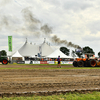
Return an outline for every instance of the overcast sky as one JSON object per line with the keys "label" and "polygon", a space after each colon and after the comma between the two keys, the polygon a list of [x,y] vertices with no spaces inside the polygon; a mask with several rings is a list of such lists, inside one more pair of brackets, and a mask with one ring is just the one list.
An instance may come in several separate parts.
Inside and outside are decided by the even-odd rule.
{"label": "overcast sky", "polygon": [[[65,40],[81,47],[89,46],[89,47],[93,49],[96,55],[100,50],[100,0],[0,0],[0,46],[0,50],[4,50],[8,51],[8,36],[13,36],[13,51],[18,49],[23,45],[27,37],[28,42],[36,43],[37,44],[41,44],[44,40],[45,37],[46,39],[46,41],[50,43],[52,45],[56,45],[56,43],[52,42],[51,39],[55,34],[60,41]],[[46,26],[47,30],[42,30],[43,26]],[[67,48],[71,48],[69,47],[68,47],[65,45]],[[62,46],[60,43],[59,46]]]}

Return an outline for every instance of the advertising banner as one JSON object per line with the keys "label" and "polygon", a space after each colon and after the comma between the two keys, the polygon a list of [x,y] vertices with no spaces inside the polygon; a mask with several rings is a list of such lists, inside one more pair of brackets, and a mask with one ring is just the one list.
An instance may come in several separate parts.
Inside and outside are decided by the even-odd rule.
{"label": "advertising banner", "polygon": [[12,51],[12,36],[8,36],[8,47],[9,51]]}
{"label": "advertising banner", "polygon": [[[58,64],[58,62],[56,61],[25,61],[25,64]],[[74,62],[72,61],[61,61],[61,64],[72,64]]]}
{"label": "advertising banner", "polygon": [[54,61],[47,61],[48,64],[54,64]]}
{"label": "advertising banner", "polygon": [[30,61],[25,61],[25,64],[30,64]]}
{"label": "advertising banner", "polygon": [[33,61],[33,64],[40,64],[40,61]]}
{"label": "advertising banner", "polygon": [[17,61],[17,64],[25,64],[25,61]]}
{"label": "advertising banner", "polygon": [[74,62],[72,61],[61,61],[61,64],[72,64]]}
{"label": "advertising banner", "polygon": [[68,64],[73,64],[73,61],[69,61]]}
{"label": "advertising banner", "polygon": [[59,61],[54,61],[54,64],[57,64],[58,62]]}
{"label": "advertising banner", "polygon": [[25,64],[40,64],[40,61],[25,61]]}
{"label": "advertising banner", "polygon": [[48,64],[48,62],[46,61],[40,61],[40,64]]}

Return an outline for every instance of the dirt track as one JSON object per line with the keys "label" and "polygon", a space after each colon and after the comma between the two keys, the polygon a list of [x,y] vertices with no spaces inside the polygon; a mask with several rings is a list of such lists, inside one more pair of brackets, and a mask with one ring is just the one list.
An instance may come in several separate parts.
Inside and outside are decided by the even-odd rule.
{"label": "dirt track", "polygon": [[[91,89],[96,88],[100,89],[100,69],[63,69],[59,68],[55,69],[1,69],[2,68],[21,68],[26,68],[49,67],[57,67],[55,66],[39,66],[21,65],[23,66],[19,65],[0,65],[0,89],[0,93],[6,93],[13,92],[11,93],[20,92],[25,92],[36,91],[34,92],[41,91],[56,91],[61,90],[82,89]],[[64,67],[74,67],[72,66],[61,66]]]}

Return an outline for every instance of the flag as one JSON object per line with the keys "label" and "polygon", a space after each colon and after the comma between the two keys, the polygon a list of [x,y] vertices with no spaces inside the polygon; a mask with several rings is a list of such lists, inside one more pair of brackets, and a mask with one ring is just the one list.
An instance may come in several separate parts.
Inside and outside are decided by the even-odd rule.
{"label": "flag", "polygon": [[12,51],[12,36],[8,36],[8,43],[9,51]]}

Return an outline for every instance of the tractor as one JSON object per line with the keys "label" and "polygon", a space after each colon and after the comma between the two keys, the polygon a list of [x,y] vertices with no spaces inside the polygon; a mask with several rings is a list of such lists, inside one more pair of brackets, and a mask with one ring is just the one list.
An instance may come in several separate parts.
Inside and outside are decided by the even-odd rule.
{"label": "tractor", "polygon": [[0,53],[0,62],[5,65],[8,64],[9,61],[8,60],[6,56],[1,56],[1,50]]}
{"label": "tractor", "polygon": [[94,67],[99,66],[100,63],[99,62],[97,59],[97,58],[94,57],[94,54],[88,53],[86,55],[85,53],[85,58],[76,58],[73,62],[73,66],[76,67]]}
{"label": "tractor", "polygon": [[2,62],[2,64],[8,64],[8,62],[7,57],[0,57],[0,62]]}

